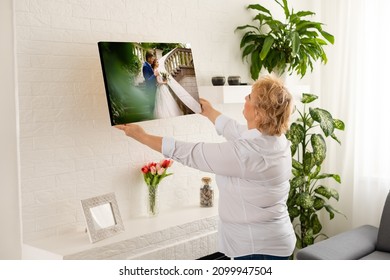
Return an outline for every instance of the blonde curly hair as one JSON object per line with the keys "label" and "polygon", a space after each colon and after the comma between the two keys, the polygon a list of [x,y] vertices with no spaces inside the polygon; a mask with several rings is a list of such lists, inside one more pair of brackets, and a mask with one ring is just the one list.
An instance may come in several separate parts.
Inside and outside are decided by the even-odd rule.
{"label": "blonde curly hair", "polygon": [[275,77],[268,75],[260,78],[253,84],[251,98],[253,98],[255,107],[257,128],[264,134],[274,136],[274,135],[279,136],[287,131],[289,127],[289,120],[292,110],[292,96],[286,88],[281,80]]}

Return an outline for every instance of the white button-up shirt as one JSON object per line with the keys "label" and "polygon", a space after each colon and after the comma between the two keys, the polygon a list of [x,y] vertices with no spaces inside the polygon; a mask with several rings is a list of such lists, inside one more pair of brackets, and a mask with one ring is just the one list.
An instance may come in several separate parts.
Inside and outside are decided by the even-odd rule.
{"label": "white button-up shirt", "polygon": [[265,254],[279,256],[290,256],[294,250],[296,238],[289,216],[286,204],[290,187],[289,180],[291,173],[291,156],[289,142],[284,135],[280,136],[270,136],[264,135],[256,129],[250,129],[221,114],[215,121],[217,133],[225,137],[228,141],[220,143],[192,143],[176,141],[172,138],[164,137],[162,149],[163,155],[190,167],[216,174],[216,183],[219,189],[219,206],[218,250],[230,257],[235,257],[252,254]]}

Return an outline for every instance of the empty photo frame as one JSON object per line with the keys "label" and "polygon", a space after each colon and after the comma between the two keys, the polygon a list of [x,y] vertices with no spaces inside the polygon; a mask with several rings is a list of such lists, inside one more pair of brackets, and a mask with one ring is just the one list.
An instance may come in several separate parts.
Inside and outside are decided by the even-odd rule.
{"label": "empty photo frame", "polygon": [[124,226],[120,214],[117,202],[114,193],[109,193],[104,195],[94,197],[83,200],[81,200],[84,216],[86,220],[87,229],[91,243],[95,243],[96,242],[110,237],[120,232],[124,231]]}
{"label": "empty photo frame", "polygon": [[121,124],[173,117],[201,112],[193,57],[190,43],[119,42],[98,42],[98,46],[111,125]]}

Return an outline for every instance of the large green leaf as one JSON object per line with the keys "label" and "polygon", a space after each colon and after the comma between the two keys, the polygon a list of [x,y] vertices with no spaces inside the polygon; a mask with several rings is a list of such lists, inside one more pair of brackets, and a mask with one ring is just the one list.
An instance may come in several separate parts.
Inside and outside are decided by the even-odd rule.
{"label": "large green leaf", "polygon": [[315,161],[316,165],[321,165],[324,160],[326,157],[326,144],[324,139],[322,135],[320,134],[313,134],[311,137],[311,143],[313,150],[313,157]]}
{"label": "large green leaf", "polygon": [[329,178],[333,178],[336,182],[341,183],[341,180],[339,175],[337,174],[333,174],[323,173],[315,177],[315,179],[322,179]]}
{"label": "large green leaf", "polygon": [[271,47],[274,42],[274,39],[271,35],[267,36],[264,42],[264,44],[260,54],[260,59],[263,60],[265,59]]}
{"label": "large green leaf", "polygon": [[333,188],[326,187],[321,185],[319,185],[314,191],[314,192],[323,196],[327,198],[328,199],[332,198],[332,197],[338,201],[339,199],[339,194],[337,190]]}
{"label": "large green leaf", "polygon": [[264,24],[268,24],[269,21],[272,21],[272,17],[259,13],[254,19],[255,20],[259,20],[260,26],[260,27]]}
{"label": "large green leaf", "polygon": [[291,144],[290,148],[291,152],[291,156],[293,157],[298,149],[298,144]]}
{"label": "large green leaf", "polygon": [[341,144],[341,142],[333,132],[331,135],[331,139],[332,138],[340,144]]}
{"label": "large green leaf", "polygon": [[289,130],[286,134],[287,139],[291,141],[292,144],[296,145],[300,144],[303,140],[305,135],[305,131],[302,125],[301,124],[293,123],[292,123]]}
{"label": "large green leaf", "polygon": [[313,94],[305,93],[302,94],[302,98],[301,102],[304,104],[310,103],[319,98],[318,97],[318,96]]}
{"label": "large green leaf", "polygon": [[302,172],[296,169],[292,169],[292,173],[294,177],[301,176],[302,174]]}
{"label": "large green leaf", "polygon": [[335,214],[335,212],[339,212],[337,211],[330,205],[326,205],[324,206],[326,210],[329,214],[330,221],[331,220],[334,218]]}
{"label": "large green leaf", "polygon": [[293,220],[294,219],[300,215],[300,211],[299,211],[298,207],[293,207],[288,209],[290,218],[291,219]]}
{"label": "large green leaf", "polygon": [[242,25],[244,26],[238,26],[236,29],[236,30],[240,30],[248,28],[252,28],[256,30],[258,30],[258,27],[251,25]]}
{"label": "large green leaf", "polygon": [[317,38],[319,35],[318,31],[305,30],[302,35],[304,34],[305,36],[305,38],[301,38],[304,43],[306,44],[310,44],[310,42],[313,42],[313,38]]}
{"label": "large green leaf", "polygon": [[299,17],[303,17],[311,15],[315,15],[315,13],[310,11],[300,11],[294,14],[297,15]]}
{"label": "large green leaf", "polygon": [[257,80],[262,64],[259,57],[259,52],[257,51],[253,51],[251,57],[251,66],[250,70],[251,72],[251,76],[253,80]]}
{"label": "large green leaf", "polygon": [[[289,191],[289,195],[287,201],[287,205],[289,208],[292,207],[296,206],[296,194],[298,190],[298,189],[290,187]],[[291,181],[290,179],[290,183],[291,185]]]}
{"label": "large green leaf", "polygon": [[[241,47],[247,44],[253,44],[257,46],[258,47],[263,45],[265,40],[266,36],[262,34],[258,34],[252,31],[246,33],[242,40],[240,45]],[[256,51],[255,49],[254,51]]]}
{"label": "large green leaf", "polygon": [[256,45],[252,44],[251,45],[247,45],[243,51],[242,54],[242,59],[243,59],[247,56],[253,53],[253,51],[256,47]]}
{"label": "large green leaf", "polygon": [[304,172],[306,175],[310,174],[310,173],[312,169],[316,164],[316,162],[314,158],[313,153],[309,152],[306,152],[304,156],[303,163]]}
{"label": "large green leaf", "polygon": [[319,31],[323,29],[322,28],[321,26],[324,24],[318,22],[314,22],[305,20],[302,20],[298,25],[297,23],[296,29],[297,31],[301,33],[302,32],[306,32],[304,31],[310,28],[313,28],[319,30]]}
{"label": "large green leaf", "polygon": [[315,171],[310,174],[309,177],[310,179],[315,178],[316,178],[321,170],[321,165],[317,165]]}
{"label": "large green leaf", "polygon": [[263,5],[257,4],[250,4],[252,5],[248,5],[247,9],[253,9],[257,10],[261,12],[263,12],[271,16],[272,16],[272,15],[269,10],[262,6]]}
{"label": "large green leaf", "polygon": [[318,50],[320,54],[324,53],[322,48],[319,46],[321,46],[323,45],[327,45],[327,44],[324,40],[320,38],[316,38],[315,40],[317,44],[318,44],[317,49]]}
{"label": "large green leaf", "polygon": [[320,126],[326,137],[330,136],[333,132],[334,130],[333,119],[331,114],[327,111],[323,109],[317,108],[313,109],[311,108],[310,107],[309,112],[312,118],[320,124]]}
{"label": "large green leaf", "polygon": [[293,32],[291,33],[292,47],[292,56],[295,57],[299,51],[300,46],[301,42],[300,44],[300,38],[298,32]]}
{"label": "large green leaf", "polygon": [[280,6],[284,9],[285,17],[287,20],[290,16],[290,12],[288,7],[288,3],[287,0],[283,0],[283,5]]}
{"label": "large green leaf", "polygon": [[314,120],[311,118],[307,118],[305,121],[307,127],[311,128],[313,126]]}
{"label": "large green leaf", "polygon": [[345,127],[345,126],[344,122],[338,119],[333,119],[333,122],[334,128],[340,130],[344,131]]}
{"label": "large green leaf", "polygon": [[302,240],[305,246],[306,246],[310,245],[314,243],[313,230],[313,228],[309,228],[311,229],[307,229],[307,231],[306,231],[304,236],[303,236]]}
{"label": "large green leaf", "polygon": [[323,30],[320,30],[321,35],[328,41],[332,44],[334,44],[334,36],[330,34]]}
{"label": "large green leaf", "polygon": [[302,176],[298,177],[294,177],[291,181],[290,179],[290,187],[293,188],[297,188],[303,186],[305,183],[305,178]]}
{"label": "large green leaf", "polygon": [[296,169],[297,170],[303,170],[303,167],[301,163],[295,159],[292,159],[292,167]]}
{"label": "large green leaf", "polygon": [[297,198],[297,202],[296,200],[297,205],[303,208],[304,209],[311,209],[309,208],[313,207],[314,201],[313,197],[312,197],[307,193],[300,193]]}
{"label": "large green leaf", "polygon": [[[269,34],[275,34],[273,35],[277,38],[281,36],[283,36],[283,32],[285,32],[286,26],[287,25],[278,20],[272,19],[266,19],[264,23],[265,24],[269,26],[271,30],[270,30]],[[282,39],[283,41],[283,38]]]}
{"label": "large green leaf", "polygon": [[296,234],[296,249],[301,249],[303,248],[302,244],[302,240],[299,235],[299,234],[296,233],[295,236]]}
{"label": "large green leaf", "polygon": [[242,48],[247,45],[252,45],[257,46],[258,44],[262,44],[263,39],[264,41],[264,36],[257,34],[256,33],[252,31],[248,31],[241,39],[240,48]]}
{"label": "large green leaf", "polygon": [[320,222],[317,214],[313,214],[315,215],[312,215],[311,220],[311,226],[313,230],[313,234],[317,234],[322,230],[322,226]]}
{"label": "large green leaf", "polygon": [[320,210],[324,207],[325,203],[324,199],[320,198],[321,197],[316,197],[314,201],[313,208],[314,206],[314,209],[318,211],[319,210]]}

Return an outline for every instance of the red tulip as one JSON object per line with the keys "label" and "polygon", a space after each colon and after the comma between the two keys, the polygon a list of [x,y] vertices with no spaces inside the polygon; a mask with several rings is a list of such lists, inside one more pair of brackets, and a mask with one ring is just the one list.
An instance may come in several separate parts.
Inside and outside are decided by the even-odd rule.
{"label": "red tulip", "polygon": [[142,167],[141,170],[144,175],[144,179],[147,184],[153,184],[153,186],[158,185],[162,179],[173,174],[174,173],[166,173],[167,169],[173,164],[173,160],[171,159],[164,159],[159,162],[149,162]]}
{"label": "red tulip", "polygon": [[142,173],[146,174],[147,173],[149,172],[149,168],[147,166],[143,166],[141,169]]}
{"label": "red tulip", "polygon": [[173,162],[173,161],[169,159],[164,159],[163,161],[162,159],[161,165],[163,168],[167,168],[171,166]]}

